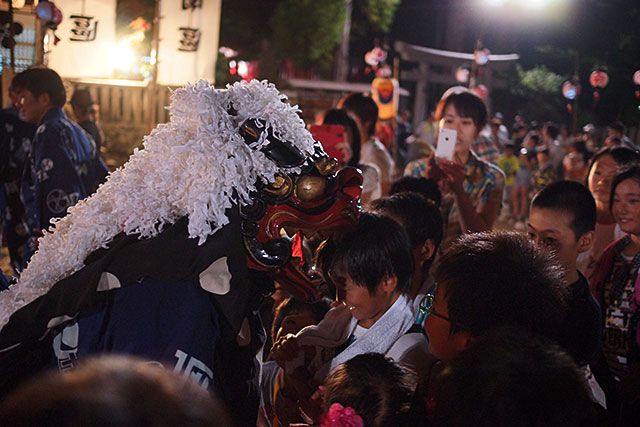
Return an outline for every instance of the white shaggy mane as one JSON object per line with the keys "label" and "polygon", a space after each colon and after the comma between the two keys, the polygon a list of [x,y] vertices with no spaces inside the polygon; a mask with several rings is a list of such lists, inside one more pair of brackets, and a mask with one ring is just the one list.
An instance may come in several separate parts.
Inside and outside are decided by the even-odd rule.
{"label": "white shaggy mane", "polygon": [[[261,152],[248,146],[238,132],[239,126],[249,118],[263,119],[274,133],[295,144],[303,153],[313,153],[313,139],[298,114],[299,109],[284,102],[287,98],[270,83],[256,81],[236,83],[225,90],[218,90],[202,80],[173,92],[170,108],[171,118],[169,123],[159,125],[145,138],[142,150],[136,150],[125,165],[112,173],[95,194],[71,207],[64,218],[52,220],[54,224],[39,241],[39,247],[16,284],[0,294],[0,326],[5,325],[12,313],[47,292],[53,284],[84,267],[84,260],[89,253],[106,245],[119,233],[133,234],[138,233],[144,238],[155,236],[164,225],[175,223],[180,217],[187,216],[189,237],[199,239],[199,244],[229,222],[224,211],[235,203],[246,204],[258,180],[269,184],[280,169]],[[226,113],[232,105],[237,112],[236,117]],[[264,144],[264,137],[256,145]]]}

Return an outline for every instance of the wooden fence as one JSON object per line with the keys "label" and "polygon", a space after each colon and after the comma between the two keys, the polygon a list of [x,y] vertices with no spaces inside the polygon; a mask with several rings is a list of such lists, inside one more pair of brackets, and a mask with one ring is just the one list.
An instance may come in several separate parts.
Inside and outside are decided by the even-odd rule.
{"label": "wooden fence", "polygon": [[156,111],[156,124],[169,121],[169,114],[165,107],[169,105],[170,97],[170,89],[165,86],[157,86],[154,106],[150,107],[150,88],[141,82],[112,81],[105,83],[87,80],[81,80],[65,79],[69,98],[76,89],[88,89],[100,107],[101,122],[120,122],[142,124],[149,124],[149,115],[153,107]]}

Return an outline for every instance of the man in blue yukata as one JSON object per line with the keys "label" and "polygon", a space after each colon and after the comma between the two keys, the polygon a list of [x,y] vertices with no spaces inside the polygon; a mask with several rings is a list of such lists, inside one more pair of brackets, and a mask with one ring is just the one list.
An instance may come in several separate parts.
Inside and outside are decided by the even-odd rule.
{"label": "man in blue yukata", "polygon": [[67,118],[62,108],[66,100],[66,92],[60,76],[54,70],[43,68],[33,68],[18,74],[14,79],[19,101],[20,115],[24,121],[38,126],[24,172],[21,188],[21,196],[23,200],[27,225],[30,234],[29,249],[33,252],[37,238],[42,235],[42,230],[48,228],[52,218],[65,216],[67,208],[92,194],[104,180],[107,174],[107,169],[100,157],[93,139],[77,125]]}

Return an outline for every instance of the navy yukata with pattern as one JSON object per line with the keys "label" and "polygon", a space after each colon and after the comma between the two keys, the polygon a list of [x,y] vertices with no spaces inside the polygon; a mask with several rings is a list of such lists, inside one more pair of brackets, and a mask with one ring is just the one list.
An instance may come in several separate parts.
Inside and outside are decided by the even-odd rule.
{"label": "navy yukata with pattern", "polygon": [[[25,217],[29,231],[47,229],[52,218],[65,216],[68,207],[91,195],[104,180],[108,171],[97,150],[94,140],[67,117],[60,107],[55,107],[46,113],[39,124],[26,165],[21,188],[22,199],[25,206]],[[36,239],[30,239],[30,244],[34,244]]]}
{"label": "navy yukata with pattern", "polygon": [[24,207],[20,197],[20,185],[27,158],[31,150],[32,140],[36,131],[36,126],[22,121],[12,109],[5,109],[0,114],[0,197],[4,198],[4,205],[1,210],[2,214],[1,219],[5,241],[3,242],[8,248],[12,267],[17,274],[25,267],[27,259],[24,258],[26,241],[28,237],[24,222]]}

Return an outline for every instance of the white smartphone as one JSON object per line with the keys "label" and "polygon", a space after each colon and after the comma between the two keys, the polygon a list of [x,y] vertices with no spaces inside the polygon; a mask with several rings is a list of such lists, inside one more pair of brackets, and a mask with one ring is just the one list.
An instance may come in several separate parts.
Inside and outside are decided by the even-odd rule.
{"label": "white smartphone", "polygon": [[457,135],[457,131],[451,129],[441,128],[438,135],[436,153],[436,157],[443,158],[453,162],[453,158]]}

